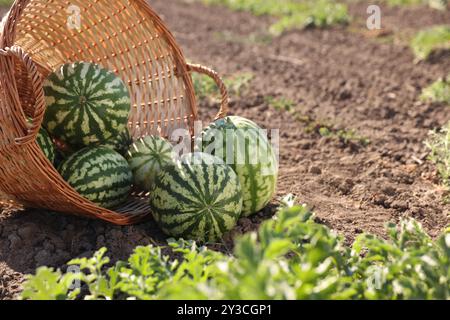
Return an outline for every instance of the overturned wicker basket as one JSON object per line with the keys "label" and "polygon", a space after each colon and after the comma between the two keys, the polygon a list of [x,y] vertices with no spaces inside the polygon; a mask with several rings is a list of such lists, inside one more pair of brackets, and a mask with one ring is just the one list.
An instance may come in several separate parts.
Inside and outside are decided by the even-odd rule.
{"label": "overturned wicker basket", "polygon": [[[125,205],[115,211],[103,209],[82,197],[64,181],[45,156],[35,141],[45,113],[45,105],[42,84],[45,77],[59,66],[67,62],[84,61],[94,62],[116,72],[129,86],[132,97],[132,111],[129,121],[129,128],[135,139],[145,135],[161,135],[167,137],[177,128],[192,129],[197,118],[196,100],[190,72],[193,71],[209,75],[217,82],[222,94],[222,103],[218,118],[223,117],[227,113],[228,99],[226,88],[216,73],[208,68],[187,64],[172,35],[162,21],[144,0],[70,0],[17,0],[3,21],[0,48],[0,94],[0,190],[11,196],[26,207],[41,208],[105,220],[120,225],[132,224],[142,220],[149,214],[148,202],[140,193],[133,194]],[[71,12],[69,6],[79,8],[80,25],[76,28],[70,28],[68,22]],[[33,120],[31,124],[26,121],[30,116]]]}

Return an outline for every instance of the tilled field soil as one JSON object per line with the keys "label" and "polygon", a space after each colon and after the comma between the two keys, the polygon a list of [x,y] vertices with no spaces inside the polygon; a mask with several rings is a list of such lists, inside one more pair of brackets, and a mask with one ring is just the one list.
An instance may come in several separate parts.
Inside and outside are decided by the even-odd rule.
{"label": "tilled field soil", "polygon": [[[324,30],[293,31],[268,41],[263,41],[272,19],[232,12],[220,7],[206,7],[200,4],[177,1],[152,0],[152,5],[164,18],[190,61],[210,65],[221,73],[251,72],[255,75],[249,89],[232,101],[232,113],[252,119],[268,129],[281,129],[279,196],[292,193],[315,210],[318,220],[344,235],[349,243],[361,232],[369,232],[384,236],[384,223],[411,216],[420,221],[432,236],[437,236],[449,222],[450,205],[442,204],[443,193],[434,167],[426,161],[427,152],[424,142],[430,129],[440,127],[450,119],[446,105],[419,102],[421,89],[450,71],[450,57],[448,53],[439,54],[429,62],[416,64],[410,50],[402,40],[404,35],[434,24],[450,23],[450,12],[440,12],[423,7],[411,9],[383,7],[385,37],[379,38],[365,29],[366,5],[350,5],[350,11],[355,20],[349,27]],[[33,272],[37,266],[48,265],[61,268],[71,258],[89,255],[106,245],[113,260],[126,258],[135,246],[164,242],[164,237],[152,222],[130,227],[116,227],[105,223],[52,213],[31,210],[19,211],[4,200],[0,221],[0,299],[14,298],[19,291],[24,274]],[[360,136],[369,139],[371,143],[367,146],[357,142],[346,143],[337,139],[325,138],[310,128],[312,123],[321,123],[339,129],[353,129]],[[257,228],[260,222],[272,215],[276,205],[275,201],[269,208],[250,219],[242,219],[236,229],[217,249],[229,251],[235,235]],[[266,100],[269,96],[286,98],[295,102],[295,113],[273,109]],[[202,114],[206,119],[214,113],[215,104],[203,100],[201,104]]]}

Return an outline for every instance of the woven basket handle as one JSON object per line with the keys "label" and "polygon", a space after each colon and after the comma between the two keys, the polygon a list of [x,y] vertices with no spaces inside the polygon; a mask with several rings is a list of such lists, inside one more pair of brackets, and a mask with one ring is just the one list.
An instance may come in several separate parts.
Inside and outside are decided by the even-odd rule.
{"label": "woven basket handle", "polygon": [[40,130],[46,107],[45,98],[43,87],[43,80],[36,64],[32,59],[30,55],[21,48],[17,46],[13,46],[0,49],[0,55],[16,57],[23,62],[26,69],[31,80],[31,84],[35,95],[35,109],[31,124],[25,137],[16,138],[16,144],[22,145],[34,141],[39,131]]}
{"label": "woven basket handle", "polygon": [[222,97],[220,110],[215,119],[216,120],[226,117],[228,113],[229,109],[229,98],[228,91],[225,84],[221,78],[218,73],[211,69],[201,65],[188,63],[187,66],[189,72],[195,72],[206,75],[210,77],[214,80],[218,87],[220,91]]}

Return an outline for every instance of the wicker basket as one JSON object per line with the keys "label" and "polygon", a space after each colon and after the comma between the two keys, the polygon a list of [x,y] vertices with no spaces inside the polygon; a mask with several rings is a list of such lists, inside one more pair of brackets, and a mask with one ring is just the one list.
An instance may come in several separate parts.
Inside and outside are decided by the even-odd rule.
{"label": "wicker basket", "polygon": [[[120,225],[127,225],[141,221],[150,214],[146,199],[142,193],[135,192],[126,204],[114,211],[104,209],[83,198],[63,180],[36,143],[36,136],[41,126],[45,110],[45,105],[42,84],[45,77],[59,66],[67,62],[86,61],[96,63],[116,72],[129,86],[132,97],[132,110],[129,122],[130,131],[135,139],[147,135],[169,136],[174,129],[183,128],[193,131],[194,123],[197,119],[196,101],[190,72],[194,71],[212,76],[222,92],[222,104],[217,118],[223,117],[227,113],[228,99],[226,87],[215,72],[202,66],[187,64],[172,35],[162,21],[144,0],[30,0],[16,0],[12,8],[3,21],[0,48],[0,94],[0,190],[15,199],[26,207],[41,208],[105,220]],[[76,28],[69,27],[68,22],[71,13],[68,6],[77,6],[81,24]],[[32,118],[31,125],[26,118]]]}

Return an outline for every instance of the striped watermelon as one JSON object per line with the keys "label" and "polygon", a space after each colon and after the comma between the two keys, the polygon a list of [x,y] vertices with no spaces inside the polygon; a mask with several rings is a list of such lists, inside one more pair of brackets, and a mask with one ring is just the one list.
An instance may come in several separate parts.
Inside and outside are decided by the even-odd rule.
{"label": "striped watermelon", "polygon": [[270,143],[260,127],[250,120],[240,117],[233,116],[222,119],[216,121],[203,131],[202,138],[202,142],[204,151],[215,155],[221,158],[234,169],[240,180],[243,192],[243,216],[249,216],[262,210],[272,199],[276,191],[278,172],[278,164],[275,153]]}
{"label": "striped watermelon", "polygon": [[157,174],[161,171],[163,167],[169,164],[173,164],[173,146],[165,139],[155,136],[148,136],[136,142],[130,149],[128,153],[128,161],[134,176],[135,184],[144,190],[149,191],[156,178]]}
{"label": "striped watermelon", "polygon": [[242,207],[242,192],[239,180],[234,171],[219,158],[203,153],[184,155],[181,161],[166,167],[158,176],[150,193],[150,205],[154,217],[164,232],[170,236],[203,242],[214,242],[221,238],[223,234],[233,229],[241,215]]}
{"label": "striped watermelon", "polygon": [[55,162],[56,154],[56,149],[54,144],[51,138],[48,133],[45,129],[41,128],[37,136],[36,141],[39,146],[42,150],[44,154],[52,164]]}
{"label": "striped watermelon", "polygon": [[64,64],[60,69],[50,75],[45,81],[44,86],[47,108],[44,120],[44,125],[51,135],[79,148],[96,145],[118,135],[126,129],[131,107],[130,95],[123,81],[113,73],[97,65],[83,62]]}
{"label": "striped watermelon", "polygon": [[107,147],[118,152],[120,154],[125,157],[127,156],[129,150],[133,143],[133,140],[130,133],[128,129],[126,129],[118,135],[108,140],[101,144],[101,146]]}
{"label": "striped watermelon", "polygon": [[129,196],[131,189],[133,180],[131,171],[125,158],[116,152],[106,147],[88,147],[76,153],[63,162],[59,170],[62,177],[82,196],[100,206],[108,209],[113,208],[123,203]]}

